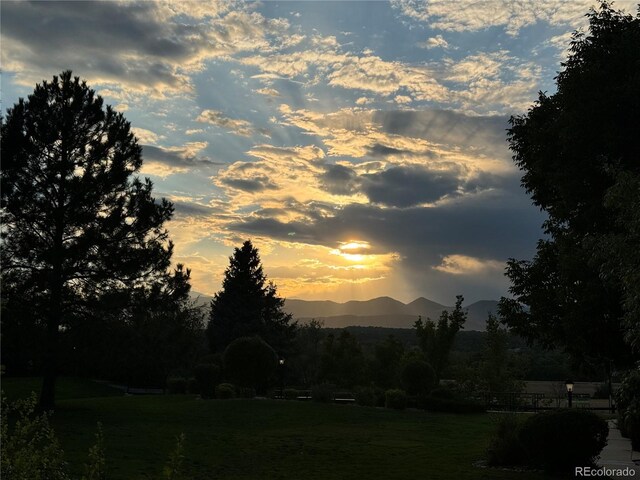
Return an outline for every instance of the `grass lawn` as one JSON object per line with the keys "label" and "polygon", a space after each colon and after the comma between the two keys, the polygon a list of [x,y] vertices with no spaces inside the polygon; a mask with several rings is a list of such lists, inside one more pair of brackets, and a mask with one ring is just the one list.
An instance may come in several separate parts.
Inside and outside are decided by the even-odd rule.
{"label": "grass lawn", "polygon": [[187,479],[301,479],[343,480],[380,479],[490,479],[529,480],[545,478],[540,474],[503,471],[473,467],[473,463],[481,458],[494,425],[490,415],[461,415],[435,414],[419,411],[399,411],[351,406],[268,400],[201,400],[191,396],[117,397],[60,399],[53,423],[73,473],[79,477],[89,448],[94,442],[97,421],[102,422],[106,441],[108,479],[157,479],[175,445],[175,437],[181,433],[186,435],[185,463]]}

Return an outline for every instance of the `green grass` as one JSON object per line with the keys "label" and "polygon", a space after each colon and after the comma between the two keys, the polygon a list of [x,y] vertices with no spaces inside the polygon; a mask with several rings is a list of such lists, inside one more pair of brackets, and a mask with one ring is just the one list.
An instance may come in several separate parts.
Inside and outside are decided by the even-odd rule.
{"label": "green grass", "polygon": [[[61,400],[96,397],[123,396],[123,391],[109,386],[107,384],[86,379],[67,377],[59,377],[56,382],[56,401]],[[34,391],[38,397],[42,384],[42,379],[37,377],[23,377],[19,378],[11,377],[2,377],[0,383],[2,390],[9,401],[13,401],[19,398],[26,398]]]}
{"label": "green grass", "polygon": [[60,399],[52,421],[74,475],[78,477],[87,458],[87,450],[93,444],[97,421],[102,422],[106,441],[108,477],[113,480],[158,478],[179,433],[185,433],[186,478],[191,480],[256,479],[320,479],[324,480],[399,479],[480,479],[531,480],[544,478],[541,474],[482,469],[472,465],[481,458],[494,425],[489,415],[462,415],[434,414],[418,411],[396,411],[363,407],[269,400],[200,400],[194,396],[169,396]]}

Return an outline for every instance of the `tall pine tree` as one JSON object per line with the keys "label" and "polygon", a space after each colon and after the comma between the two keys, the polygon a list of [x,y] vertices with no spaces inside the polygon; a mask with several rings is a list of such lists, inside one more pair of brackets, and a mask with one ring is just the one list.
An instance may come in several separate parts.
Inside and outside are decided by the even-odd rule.
{"label": "tall pine tree", "polygon": [[240,248],[235,248],[234,253],[230,258],[230,264],[225,273],[222,290],[215,295],[211,303],[210,319],[207,328],[207,334],[211,350],[219,353],[230,343],[237,338],[258,335],[276,350],[280,356],[285,354],[289,349],[295,333],[296,325],[292,320],[292,315],[283,311],[284,299],[277,296],[276,286],[272,282],[268,282],[262,268],[258,251],[248,239]]}
{"label": "tall pine tree", "polygon": [[108,106],[104,109],[102,98],[67,70],[52,80],[38,85],[27,100],[22,99],[8,111],[1,133],[2,280],[6,292],[31,298],[31,309],[37,316],[36,320],[45,332],[43,350],[43,384],[40,400],[41,409],[50,409],[54,406],[60,332],[65,330],[68,319],[77,314],[83,302],[111,291],[131,289],[164,275],[170,263],[172,247],[163,224],[172,216],[173,204],[163,199],[157,202],[152,196],[152,184],[149,179],[141,180],[136,175],[142,164],[141,151],[127,121]]}

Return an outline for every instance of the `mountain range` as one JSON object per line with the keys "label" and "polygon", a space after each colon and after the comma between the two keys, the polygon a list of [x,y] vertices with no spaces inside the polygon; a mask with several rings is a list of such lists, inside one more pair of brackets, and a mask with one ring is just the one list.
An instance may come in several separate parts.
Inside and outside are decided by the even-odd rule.
{"label": "mountain range", "polygon": [[[452,311],[453,307],[443,305],[423,297],[406,304],[389,297],[380,297],[365,301],[350,301],[343,303],[339,303],[327,300],[323,301],[311,301],[295,299],[285,299],[284,311],[292,314],[295,319],[303,323],[313,319],[323,322],[326,328],[341,328],[349,326],[369,326],[393,328],[413,328],[415,322],[420,315],[423,319],[430,318],[436,322],[443,310]],[[486,319],[489,312],[495,314],[497,310],[497,301],[491,300],[481,300],[464,307],[468,314],[464,329],[481,331],[485,330]],[[193,292],[192,296],[197,304],[208,305],[212,297]]]}

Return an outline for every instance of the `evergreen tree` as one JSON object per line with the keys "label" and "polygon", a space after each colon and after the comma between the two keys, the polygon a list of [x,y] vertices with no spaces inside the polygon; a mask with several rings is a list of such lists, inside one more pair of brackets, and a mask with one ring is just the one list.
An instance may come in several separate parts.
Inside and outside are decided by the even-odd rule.
{"label": "evergreen tree", "polygon": [[13,283],[7,291],[33,292],[33,306],[45,331],[45,343],[43,347],[43,384],[40,400],[40,408],[49,409],[54,407],[60,331],[65,329],[67,321],[78,313],[86,300],[109,292],[134,288],[164,274],[170,263],[172,247],[163,224],[172,216],[173,204],[163,199],[157,203],[152,196],[152,182],[135,176],[142,164],[141,149],[122,114],[115,112],[83,82],[68,71],[38,85],[27,100],[21,99],[8,111],[1,133],[2,271],[3,283]]}
{"label": "evergreen tree", "polygon": [[233,340],[243,337],[259,336],[275,349],[281,357],[288,351],[295,334],[296,325],[292,320],[292,315],[283,311],[284,299],[278,297],[276,287],[272,282],[268,282],[262,268],[258,251],[248,239],[240,248],[235,248],[234,253],[230,258],[230,264],[225,273],[222,290],[216,293],[212,301],[207,333],[211,350],[215,352],[222,352]]}

